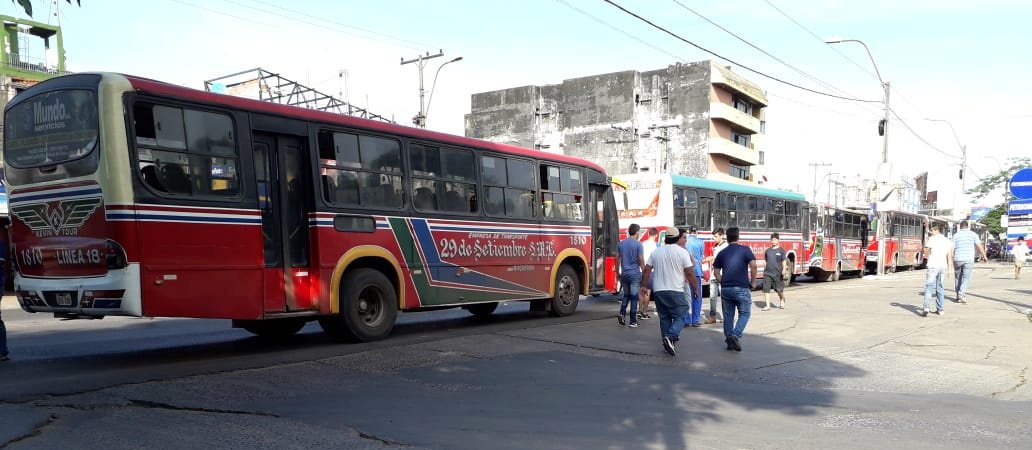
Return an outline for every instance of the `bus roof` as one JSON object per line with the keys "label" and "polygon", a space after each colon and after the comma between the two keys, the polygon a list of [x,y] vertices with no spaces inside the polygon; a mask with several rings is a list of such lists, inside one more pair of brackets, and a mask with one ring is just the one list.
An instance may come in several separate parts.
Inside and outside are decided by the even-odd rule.
{"label": "bus roof", "polygon": [[406,136],[413,138],[430,140],[444,143],[474,147],[538,159],[550,160],[593,169],[605,174],[606,172],[600,165],[584,159],[511,145],[498,143],[395,124],[322,111],[261,101],[252,99],[208,92],[155,80],[123,74],[138,92],[171,97],[208,104],[237,108],[250,111],[289,117]]}
{"label": "bus roof", "polygon": [[709,189],[720,191],[727,191],[780,198],[790,200],[805,201],[805,196],[798,193],[742,184],[704,179],[678,175],[671,175],[673,185],[678,186],[685,186]]}

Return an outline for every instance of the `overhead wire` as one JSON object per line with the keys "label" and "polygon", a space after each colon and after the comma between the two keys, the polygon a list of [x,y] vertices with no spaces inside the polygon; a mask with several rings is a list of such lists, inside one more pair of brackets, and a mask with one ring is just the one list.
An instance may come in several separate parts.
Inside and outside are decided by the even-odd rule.
{"label": "overhead wire", "polygon": [[919,134],[914,131],[896,112],[896,111],[890,108],[891,113],[897,120],[907,130],[919,140],[927,146],[932,149],[939,153],[951,158],[958,159],[962,159],[962,157],[951,154],[940,149],[928,141]]}
{"label": "overhead wire", "polygon": [[681,62],[686,62],[686,59],[680,56],[652,44],[605,21],[581,9],[574,6],[564,0],[555,0],[559,3],[566,7],[587,17],[600,24],[637,42],[650,48],[673,58]]}
{"label": "overhead wire", "polygon": [[754,44],[736,33],[712,20],[678,0],[671,0],[677,5],[742,42],[803,76],[826,88],[854,98],[857,96],[836,87],[796,67]]}
{"label": "overhead wire", "polygon": [[881,100],[867,100],[851,97],[847,97],[820,91],[802,86],[773,76],[733,60],[697,44],[675,33],[664,27],[659,25],[640,15],[631,11],[612,0],[602,0],[629,15],[674,38],[712,55],[751,72],[774,81],[802,90],[816,94],[851,101],[871,103],[881,103]]}

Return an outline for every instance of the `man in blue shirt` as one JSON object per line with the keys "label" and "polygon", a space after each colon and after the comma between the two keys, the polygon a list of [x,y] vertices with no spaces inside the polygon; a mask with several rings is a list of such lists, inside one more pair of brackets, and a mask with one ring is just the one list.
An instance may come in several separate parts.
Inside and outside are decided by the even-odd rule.
{"label": "man in blue shirt", "polygon": [[960,222],[960,230],[953,236],[954,252],[953,254],[954,262],[956,302],[961,303],[966,303],[966,294],[970,281],[975,261],[976,251],[980,254],[983,259],[987,259],[985,249],[976,233],[972,232],[969,228],[969,222],[965,220]]}
{"label": "man in blue shirt", "polygon": [[[752,251],[749,247],[738,244],[741,230],[737,227],[727,228],[726,234],[729,245],[720,252],[715,259],[713,265],[714,275],[720,283],[724,318],[724,331],[727,350],[742,351],[740,340],[750,316],[752,302],[751,293],[752,283],[757,274],[757,265]],[[735,317],[736,309],[739,315],[737,323]]]}
{"label": "man in blue shirt", "polygon": [[643,246],[637,237],[640,228],[638,224],[631,224],[628,228],[628,237],[618,244],[617,250],[619,262],[618,266],[622,295],[620,310],[617,319],[621,326],[626,325],[627,307],[630,303],[630,327],[638,327],[638,299],[642,276],[641,270],[644,265]]}
{"label": "man in blue shirt", "polygon": [[[696,227],[692,226],[688,228],[688,237],[685,243],[685,247],[691,255],[695,274],[698,279],[702,280],[703,275],[702,264],[704,249],[704,241],[698,237],[698,232]],[[702,301],[702,294],[701,290],[694,291],[690,292],[686,290],[686,296],[690,301],[690,310],[685,319],[685,325],[693,327],[700,327]]]}

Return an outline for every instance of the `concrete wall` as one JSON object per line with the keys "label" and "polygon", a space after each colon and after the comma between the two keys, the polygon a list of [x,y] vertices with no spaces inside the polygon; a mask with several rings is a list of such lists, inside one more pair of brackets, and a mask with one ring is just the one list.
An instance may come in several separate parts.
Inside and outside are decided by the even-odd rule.
{"label": "concrete wall", "polygon": [[[713,169],[727,165],[713,164],[709,154],[710,133],[730,136],[730,128],[724,133],[711,130],[710,103],[717,100],[717,92],[712,87],[712,74],[717,70],[710,60],[686,64],[675,64],[662,69],[644,72],[625,71],[564,80],[560,85],[528,86],[474,94],[471,100],[471,112],[464,118],[467,136],[581,157],[594,161],[614,174],[647,171],[705,177]],[[724,103],[731,104],[729,92]]]}

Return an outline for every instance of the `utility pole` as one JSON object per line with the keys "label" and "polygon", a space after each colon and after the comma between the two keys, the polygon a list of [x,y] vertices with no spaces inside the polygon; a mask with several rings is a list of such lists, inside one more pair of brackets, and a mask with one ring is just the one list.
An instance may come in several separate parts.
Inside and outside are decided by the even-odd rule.
{"label": "utility pole", "polygon": [[830,163],[809,163],[810,166],[814,168],[814,177],[813,190],[813,194],[811,198],[815,203],[817,199],[816,197],[818,190],[818,181],[817,177],[818,167],[827,167],[833,165]]}
{"label": "utility pole", "polygon": [[416,63],[418,68],[419,78],[419,85],[420,107],[419,114],[413,118],[413,122],[417,127],[425,128],[425,121],[426,117],[425,112],[425,104],[424,100],[425,96],[425,92],[423,80],[423,72],[427,60],[443,56],[443,50],[439,50],[438,54],[431,55],[428,51],[425,55],[420,55],[415,58],[408,60],[401,58],[401,65]]}

